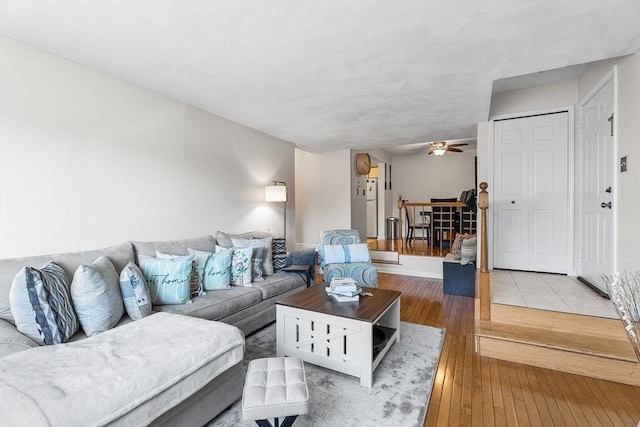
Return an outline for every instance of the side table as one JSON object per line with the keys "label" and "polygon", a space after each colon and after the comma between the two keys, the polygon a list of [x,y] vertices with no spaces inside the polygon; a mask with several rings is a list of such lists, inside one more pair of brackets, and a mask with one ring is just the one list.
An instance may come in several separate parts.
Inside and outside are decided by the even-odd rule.
{"label": "side table", "polygon": [[288,272],[292,272],[297,274],[304,279],[305,279],[307,288],[311,287],[310,286],[310,278],[312,265],[290,265],[285,267],[280,271]]}

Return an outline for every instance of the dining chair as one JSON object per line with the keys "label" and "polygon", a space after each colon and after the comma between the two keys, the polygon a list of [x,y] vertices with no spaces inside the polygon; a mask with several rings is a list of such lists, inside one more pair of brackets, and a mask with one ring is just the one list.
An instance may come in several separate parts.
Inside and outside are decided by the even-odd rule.
{"label": "dining chair", "polygon": [[[436,246],[442,247],[444,243],[444,237],[447,236],[447,241],[452,240],[454,234],[459,227],[459,216],[456,208],[452,207],[432,206],[432,224],[434,244]],[[452,198],[432,198],[429,200],[433,203],[454,203],[458,200],[454,197]]]}
{"label": "dining chair", "polygon": [[411,243],[414,238],[415,230],[418,229],[423,232],[423,239],[426,239],[430,243],[431,236],[430,233],[431,228],[430,219],[431,212],[424,212],[424,215],[419,223],[415,222],[414,208],[405,206],[404,205],[407,225],[407,243]]}

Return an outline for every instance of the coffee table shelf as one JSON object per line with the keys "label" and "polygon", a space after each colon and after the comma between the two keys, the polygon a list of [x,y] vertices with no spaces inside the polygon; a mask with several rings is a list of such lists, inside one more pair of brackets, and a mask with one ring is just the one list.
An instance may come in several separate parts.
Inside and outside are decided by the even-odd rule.
{"label": "coffee table shelf", "polygon": [[[340,303],[327,295],[322,285],[317,285],[276,302],[276,344],[278,356],[296,356],[308,362],[360,378],[361,386],[372,387],[373,373],[392,345],[400,340],[400,292],[372,288],[363,288],[367,292],[372,292],[373,297],[361,296],[360,301]],[[386,345],[378,352],[373,352],[373,325],[384,327],[389,334]]]}

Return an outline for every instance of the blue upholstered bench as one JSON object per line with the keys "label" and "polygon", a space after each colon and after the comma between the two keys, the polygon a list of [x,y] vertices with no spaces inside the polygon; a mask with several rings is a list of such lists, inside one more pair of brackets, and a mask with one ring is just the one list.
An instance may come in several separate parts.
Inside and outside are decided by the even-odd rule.
{"label": "blue upholstered bench", "polygon": [[443,292],[447,294],[475,297],[475,273],[476,266],[474,262],[464,265],[454,258],[453,254],[449,253],[443,261]]}

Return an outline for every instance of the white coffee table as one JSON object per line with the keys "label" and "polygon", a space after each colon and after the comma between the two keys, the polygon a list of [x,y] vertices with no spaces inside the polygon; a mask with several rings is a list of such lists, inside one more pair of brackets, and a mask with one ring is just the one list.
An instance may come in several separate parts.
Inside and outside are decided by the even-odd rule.
{"label": "white coffee table", "polygon": [[[276,336],[277,356],[296,356],[307,362],[360,378],[360,385],[371,388],[373,373],[393,343],[400,340],[400,292],[373,288],[362,288],[366,292],[371,292],[374,296],[361,296],[359,301],[339,303],[327,295],[322,284],[318,284],[294,295],[282,299],[276,303]],[[374,324],[383,327],[387,333],[388,339],[385,346],[374,354],[373,347],[373,330]]]}

